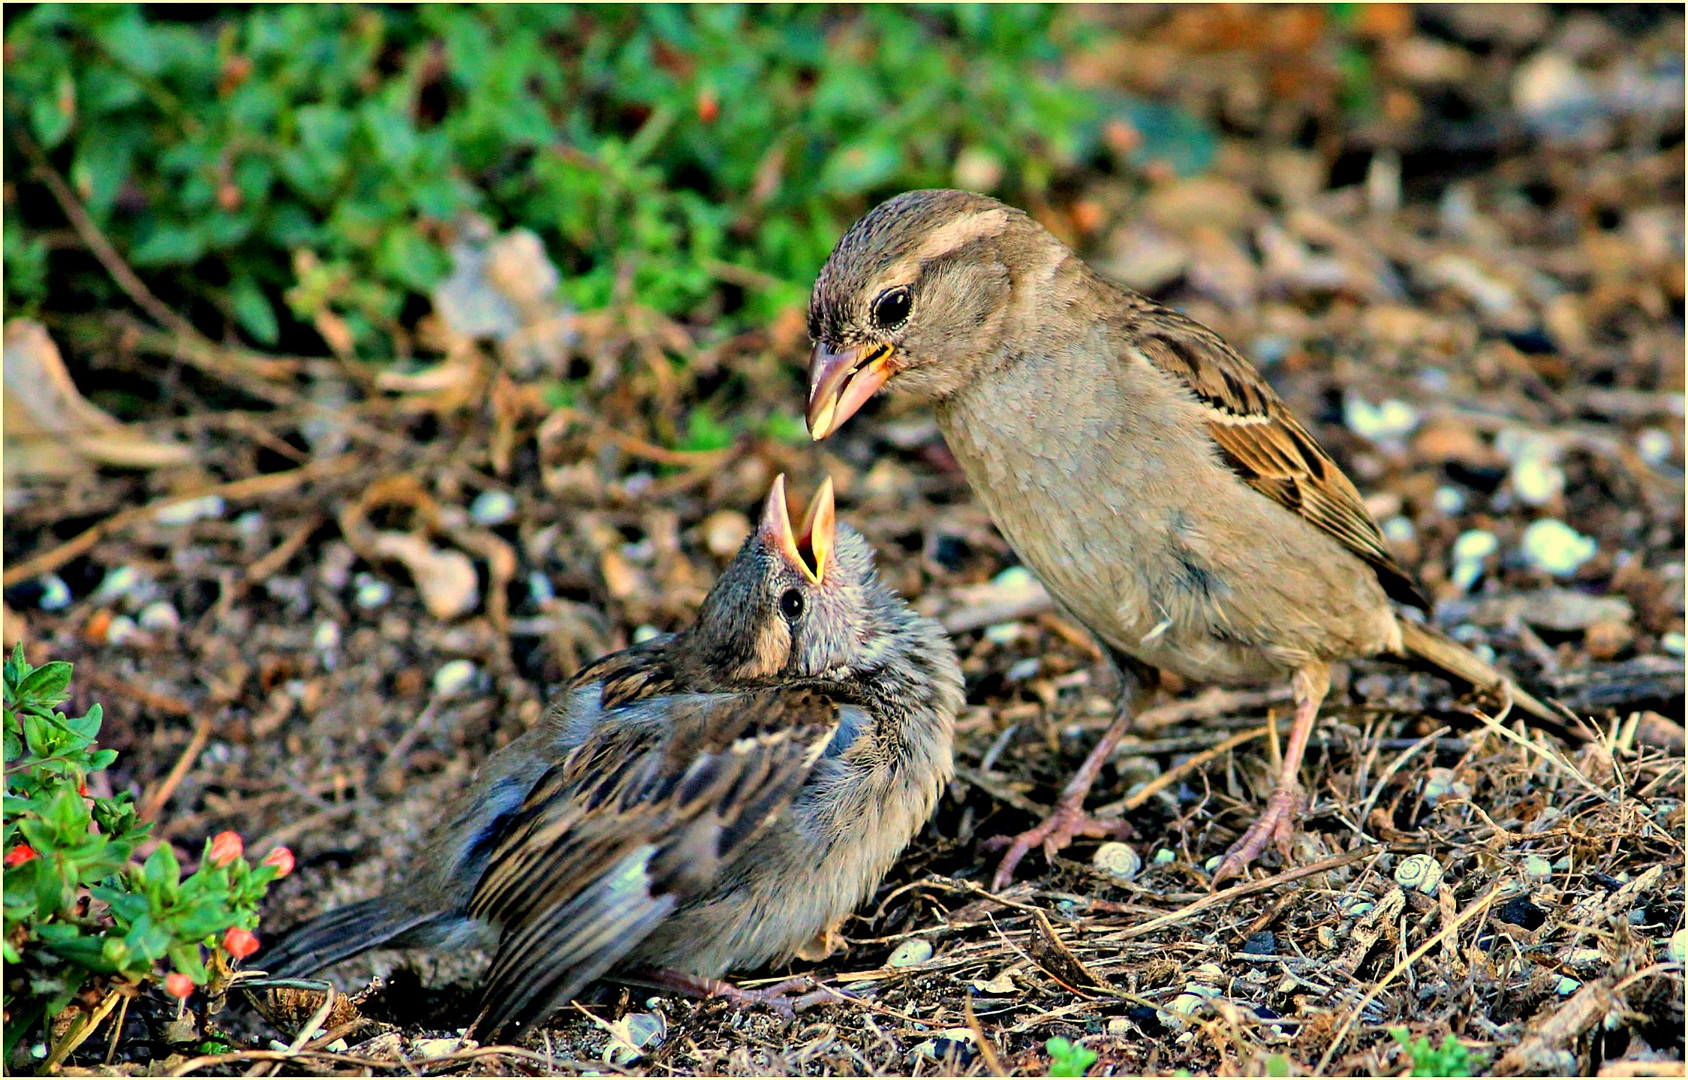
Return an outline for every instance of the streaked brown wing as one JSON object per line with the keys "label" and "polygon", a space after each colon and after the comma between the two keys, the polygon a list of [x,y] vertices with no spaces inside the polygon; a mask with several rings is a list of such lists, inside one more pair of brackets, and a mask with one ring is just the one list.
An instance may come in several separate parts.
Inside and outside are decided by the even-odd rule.
{"label": "streaked brown wing", "polygon": [[685,900],[703,890],[752,837],[790,803],[837,728],[841,707],[820,694],[805,690],[774,689],[738,694],[678,698],[660,716],[604,725],[537,784],[497,846],[469,904],[469,914],[500,926],[500,947],[486,977],[485,1002],[490,1030],[538,1018],[600,976]]}
{"label": "streaked brown wing", "polygon": [[1329,534],[1372,566],[1387,594],[1398,601],[1428,611],[1431,606],[1410,576],[1395,561],[1356,488],[1309,432],[1304,429],[1256,369],[1209,329],[1156,305],[1144,312],[1133,345],[1152,366],[1183,383],[1209,411],[1208,429],[1226,462],[1245,483]]}

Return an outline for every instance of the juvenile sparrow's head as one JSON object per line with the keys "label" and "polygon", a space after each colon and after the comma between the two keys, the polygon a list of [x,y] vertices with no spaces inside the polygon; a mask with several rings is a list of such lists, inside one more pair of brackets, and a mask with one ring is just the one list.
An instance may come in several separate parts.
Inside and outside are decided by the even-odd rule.
{"label": "juvenile sparrow's head", "polygon": [[956,190],[916,190],[899,195],[875,207],[843,234],[824,266],[811,293],[807,327],[813,340],[807,420],[813,439],[823,439],[863,405],[879,387],[895,377],[898,389],[928,398],[943,398],[965,384],[975,365],[994,356],[1003,344],[1008,321],[1016,316],[1015,293],[1026,276],[1068,254],[1052,235],[1019,210],[982,195]]}
{"label": "juvenile sparrow's head", "polygon": [[787,511],[784,476],[775,479],[759,523],[705,599],[689,636],[704,661],[736,684],[815,678],[849,682],[869,681],[887,670],[917,662],[917,654],[951,649],[937,624],[918,616],[877,575],[870,546],[854,529],[837,522],[831,480],[823,481],[799,527],[794,529]]}

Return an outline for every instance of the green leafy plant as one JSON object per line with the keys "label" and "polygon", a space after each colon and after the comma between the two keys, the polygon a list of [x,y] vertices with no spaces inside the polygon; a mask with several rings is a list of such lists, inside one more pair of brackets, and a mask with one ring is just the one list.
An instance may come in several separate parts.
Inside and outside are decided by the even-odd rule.
{"label": "green leafy plant", "polygon": [[1098,1059],[1098,1055],[1095,1051],[1061,1037],[1054,1037],[1046,1041],[1045,1047],[1051,1058],[1048,1073],[1052,1077],[1082,1077]]}
{"label": "green leafy plant", "polygon": [[[417,302],[449,271],[449,243],[465,211],[536,231],[562,270],[564,299],[587,310],[621,299],[729,331],[800,303],[840,229],[875,200],[903,188],[962,184],[1027,202],[1104,150],[1103,129],[1117,116],[1145,135],[1212,146],[1212,135],[1176,111],[1082,88],[1060,78],[1058,59],[1098,33],[1085,22],[1046,5],[839,8],[807,5],[261,6],[238,10],[42,4],[6,23],[5,126],[63,173],[91,222],[158,295],[212,338],[320,354],[326,331],[364,355],[388,356],[426,305]],[[21,172],[4,215],[7,314],[31,313],[74,294],[78,311],[123,305],[119,288],[64,239],[64,217],[39,179]]]}
{"label": "green leafy plant", "polygon": [[1451,1032],[1446,1036],[1439,1047],[1432,1046],[1427,1038],[1421,1035],[1411,1036],[1406,1028],[1392,1028],[1389,1034],[1400,1044],[1412,1065],[1412,1075],[1420,1077],[1468,1077],[1473,1075],[1472,1069],[1477,1064],[1470,1053]]}
{"label": "green leafy plant", "polygon": [[[8,1058],[17,1039],[41,1020],[54,1017],[76,999],[92,1002],[153,983],[164,964],[163,989],[181,999],[228,972],[228,958],[243,958],[256,950],[257,908],[270,882],[292,870],[293,856],[279,847],[255,867],[245,860],[239,835],[227,831],[207,841],[198,868],[184,880],[171,845],[161,842],[141,863],[134,860],[135,849],[147,840],[150,826],[140,821],[129,796],[97,797],[87,795],[87,778],[111,766],[117,752],[95,747],[103,713],[96,703],[82,717],[71,718],[58,708],[66,699],[73,666],[63,661],[32,667],[19,645],[4,664],[4,873],[5,1044]],[[87,1024],[74,1025],[49,1060],[56,1064],[89,1032]]]}

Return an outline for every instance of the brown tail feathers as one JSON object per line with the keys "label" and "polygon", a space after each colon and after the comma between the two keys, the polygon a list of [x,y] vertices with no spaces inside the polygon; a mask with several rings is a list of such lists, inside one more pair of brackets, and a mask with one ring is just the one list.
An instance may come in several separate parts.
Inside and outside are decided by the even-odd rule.
{"label": "brown tail feathers", "polygon": [[1567,718],[1565,713],[1551,708],[1524,690],[1514,681],[1464,647],[1434,629],[1402,618],[1398,621],[1402,631],[1404,651],[1407,657],[1420,660],[1476,688],[1503,698],[1509,697],[1513,704],[1540,719],[1562,728]]}

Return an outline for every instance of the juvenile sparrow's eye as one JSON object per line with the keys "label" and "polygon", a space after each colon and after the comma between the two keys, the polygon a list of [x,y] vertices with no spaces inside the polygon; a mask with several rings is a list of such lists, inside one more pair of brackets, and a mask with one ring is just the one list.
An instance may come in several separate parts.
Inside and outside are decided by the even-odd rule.
{"label": "juvenile sparrow's eye", "polygon": [[911,294],[906,287],[899,286],[882,293],[874,302],[872,317],[876,327],[883,330],[894,329],[908,318],[912,304]]}
{"label": "juvenile sparrow's eye", "polygon": [[803,614],[805,607],[805,601],[801,592],[794,588],[784,592],[779,599],[779,605],[782,615],[789,621],[795,621]]}

